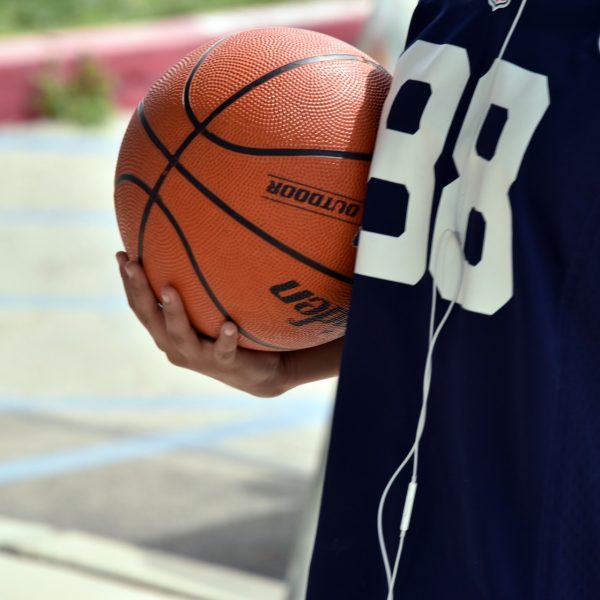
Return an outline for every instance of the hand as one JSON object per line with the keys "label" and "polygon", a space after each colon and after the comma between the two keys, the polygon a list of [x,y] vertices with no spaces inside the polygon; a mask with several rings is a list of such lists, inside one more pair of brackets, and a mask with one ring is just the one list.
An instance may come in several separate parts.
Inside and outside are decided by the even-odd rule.
{"label": "hand", "polygon": [[294,352],[266,352],[250,350],[238,347],[239,334],[236,325],[230,321],[224,323],[216,340],[201,337],[191,326],[179,294],[173,287],[167,286],[161,292],[162,311],[142,269],[137,262],[129,261],[126,253],[120,252],[116,255],[129,305],[171,363],[207,375],[243,391],[259,396],[268,397],[277,396],[293,386],[287,372],[288,360]]}

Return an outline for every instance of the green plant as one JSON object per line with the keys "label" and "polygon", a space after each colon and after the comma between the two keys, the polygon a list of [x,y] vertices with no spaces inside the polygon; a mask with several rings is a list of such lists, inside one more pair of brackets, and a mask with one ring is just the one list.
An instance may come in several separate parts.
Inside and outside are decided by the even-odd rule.
{"label": "green plant", "polygon": [[112,23],[120,23],[204,12],[243,6],[253,6],[259,4],[279,3],[286,0],[0,0],[0,36],[29,31],[47,31],[58,28],[89,26]]}
{"label": "green plant", "polygon": [[42,115],[51,118],[68,120],[84,125],[95,125],[104,122],[112,111],[111,92],[113,87],[111,79],[98,62],[91,57],[82,57],[77,62],[68,76],[61,75],[56,67],[47,68],[34,82],[36,92],[34,102],[36,110]]}

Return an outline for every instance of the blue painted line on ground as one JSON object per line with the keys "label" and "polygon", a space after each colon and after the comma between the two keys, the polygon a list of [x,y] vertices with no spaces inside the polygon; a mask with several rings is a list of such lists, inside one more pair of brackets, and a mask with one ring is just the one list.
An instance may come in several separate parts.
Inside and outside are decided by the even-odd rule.
{"label": "blue painted line on ground", "polygon": [[8,461],[0,462],[0,485],[34,480],[131,461],[143,459],[175,451],[194,449],[207,449],[216,448],[230,440],[268,434],[290,429],[323,423],[323,415],[321,410],[310,409],[310,405],[280,411],[270,412],[251,419],[180,431],[173,431],[147,434],[114,440],[109,443]]}
{"label": "blue painted line on ground", "polygon": [[257,467],[268,469],[282,470],[288,472],[295,472],[299,474],[307,474],[306,467],[291,463],[283,457],[272,454],[266,456],[259,451],[258,455],[250,451],[246,452],[243,448],[239,449],[226,447],[220,448],[198,449],[200,452],[204,452],[210,459],[221,458],[240,464],[240,463],[247,464]]}
{"label": "blue painted line on ground", "polygon": [[327,395],[298,396],[291,392],[275,399],[260,398],[239,392],[239,394],[213,395],[170,395],[142,396],[120,395],[66,396],[41,396],[4,394],[0,394],[0,413],[57,413],[66,412],[70,414],[93,412],[153,412],[176,411],[227,410],[261,411],[273,409],[277,410],[282,404],[289,409],[299,409],[310,405],[312,411],[322,410],[323,417],[327,412],[331,400]]}
{"label": "blue painted line on ground", "polygon": [[94,227],[104,228],[109,227],[116,229],[117,223],[114,211],[110,210],[47,209],[42,208],[15,208],[0,210],[0,226],[10,227],[21,226],[37,226]]}
{"label": "blue painted line on ground", "polygon": [[76,310],[100,312],[124,312],[129,309],[124,295],[106,296],[76,296],[40,294],[2,294],[0,298],[0,310],[11,311],[72,311]]}
{"label": "blue painted line on ground", "polygon": [[99,135],[91,133],[75,133],[71,134],[56,132],[33,132],[29,131],[15,132],[5,132],[0,132],[0,152],[6,153],[15,152],[40,153],[50,154],[105,155],[117,155],[121,141],[120,138]]}

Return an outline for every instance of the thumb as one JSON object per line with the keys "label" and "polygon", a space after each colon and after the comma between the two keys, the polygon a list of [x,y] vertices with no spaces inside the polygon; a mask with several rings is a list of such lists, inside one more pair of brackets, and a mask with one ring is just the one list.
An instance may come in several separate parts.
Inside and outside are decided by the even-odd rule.
{"label": "thumb", "polygon": [[237,352],[237,348],[239,336],[239,332],[237,326],[232,322],[225,322],[221,327],[219,335],[214,344],[213,350],[215,361],[218,366],[228,366],[232,364],[235,359]]}

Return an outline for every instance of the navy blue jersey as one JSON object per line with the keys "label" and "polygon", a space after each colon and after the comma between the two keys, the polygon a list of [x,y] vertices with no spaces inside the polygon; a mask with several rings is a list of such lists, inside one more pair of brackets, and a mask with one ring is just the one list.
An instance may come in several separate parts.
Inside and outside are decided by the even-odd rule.
{"label": "navy blue jersey", "polygon": [[[405,50],[399,60],[379,131],[360,236],[352,303],[334,414],[320,517],[308,585],[309,600],[386,600],[387,584],[377,536],[377,507],[386,482],[412,446],[420,410],[434,284],[437,291],[436,325],[452,300],[457,302],[435,345],[426,427],[421,441],[416,502],[399,567],[394,598],[402,600],[597,600],[600,596],[600,6],[599,0],[431,0],[420,2],[413,15]],[[384,510],[385,540],[393,560],[411,467],[393,485]]]}

